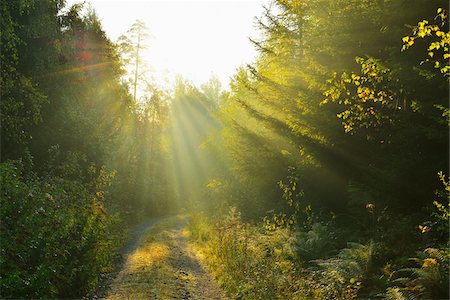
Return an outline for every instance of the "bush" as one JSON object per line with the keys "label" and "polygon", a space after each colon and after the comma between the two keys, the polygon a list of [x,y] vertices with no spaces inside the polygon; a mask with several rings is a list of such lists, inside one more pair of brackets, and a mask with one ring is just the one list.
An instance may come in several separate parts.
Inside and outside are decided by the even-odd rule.
{"label": "bush", "polygon": [[106,214],[102,199],[105,192],[101,190],[91,191],[86,184],[57,177],[40,178],[20,161],[0,163],[1,208],[0,215],[2,230],[0,234],[1,246],[0,260],[1,288],[1,298],[69,298],[86,296],[94,291],[97,285],[100,273],[107,269],[112,258],[115,236],[112,231],[113,220],[118,221],[117,216]]}

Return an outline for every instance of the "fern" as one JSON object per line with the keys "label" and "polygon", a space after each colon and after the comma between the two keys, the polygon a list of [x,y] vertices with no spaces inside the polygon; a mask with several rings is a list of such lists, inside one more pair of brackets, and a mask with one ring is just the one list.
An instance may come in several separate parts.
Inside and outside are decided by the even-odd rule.
{"label": "fern", "polygon": [[403,289],[396,287],[391,287],[393,288],[388,288],[386,294],[386,299],[389,300],[415,300],[420,298],[417,295],[413,290]]}
{"label": "fern", "polygon": [[392,288],[388,288],[386,294],[386,299],[391,300],[408,300],[408,299],[397,286]]}
{"label": "fern", "polygon": [[302,231],[298,232],[295,244],[297,252],[302,260],[309,261],[321,257],[325,257],[331,253],[335,248],[335,243],[333,238],[328,227],[320,223],[314,223],[309,231],[306,232]]}
{"label": "fern", "polygon": [[434,299],[448,299],[449,293],[448,270],[449,272],[449,254],[448,250],[441,250],[433,248],[426,248],[418,257],[409,259],[421,267],[404,268],[397,271],[396,274],[404,274],[409,276],[398,277],[391,282],[400,286],[389,287],[386,293],[386,298],[393,299],[401,294],[406,299],[410,300],[419,298]]}
{"label": "fern", "polygon": [[320,266],[328,270],[334,270],[338,272],[346,278],[351,279],[358,280],[360,281],[367,276],[371,268],[375,245],[372,241],[366,245],[355,243],[348,243],[348,248],[342,249],[336,257],[325,260],[316,260],[315,262]]}
{"label": "fern", "polygon": [[439,264],[448,266],[449,257],[449,253],[450,252],[441,250],[434,248],[428,248],[423,251],[430,257],[438,260]]}

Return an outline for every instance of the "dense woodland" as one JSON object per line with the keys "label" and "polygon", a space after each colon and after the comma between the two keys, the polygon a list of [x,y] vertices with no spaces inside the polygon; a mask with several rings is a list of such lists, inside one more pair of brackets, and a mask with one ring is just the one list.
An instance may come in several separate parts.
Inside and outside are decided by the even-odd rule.
{"label": "dense woodland", "polygon": [[78,298],[94,296],[102,274],[111,270],[130,228],[149,218],[180,213],[188,214],[192,242],[205,254],[209,267],[232,299],[342,299],[365,298],[414,299],[448,299],[449,295],[449,81],[450,71],[448,1],[392,0],[274,0],[256,20],[261,36],[249,40],[258,50],[258,59],[236,70],[229,87],[221,87],[216,77],[200,86],[180,77],[172,88],[160,88],[146,76],[146,66],[139,53],[150,43],[144,22],[138,20],[116,43],[108,39],[94,10],[79,4],[67,7],[64,0],[1,1],[1,67],[0,260],[0,298]]}

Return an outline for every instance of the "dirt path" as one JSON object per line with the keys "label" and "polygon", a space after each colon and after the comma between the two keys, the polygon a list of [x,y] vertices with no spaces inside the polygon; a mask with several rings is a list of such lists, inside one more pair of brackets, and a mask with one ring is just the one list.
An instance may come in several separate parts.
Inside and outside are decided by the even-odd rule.
{"label": "dirt path", "polygon": [[210,274],[205,271],[198,259],[188,245],[183,230],[186,224],[186,220],[181,218],[175,218],[162,221],[143,231],[143,235],[137,248],[130,252],[122,268],[113,281],[106,295],[105,299],[227,299],[224,292],[220,289]]}

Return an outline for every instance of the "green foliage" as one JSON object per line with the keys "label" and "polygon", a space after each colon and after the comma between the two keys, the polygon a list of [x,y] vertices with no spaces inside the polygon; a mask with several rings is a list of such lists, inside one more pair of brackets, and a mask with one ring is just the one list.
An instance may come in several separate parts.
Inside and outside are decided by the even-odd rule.
{"label": "green foliage", "polygon": [[[0,74],[0,97],[2,100],[0,103],[0,114],[2,143],[1,144],[2,160],[9,158],[18,158],[15,149],[20,149],[32,139],[29,127],[38,123],[42,120],[41,110],[43,105],[48,102],[46,95],[41,92],[36,81],[30,78],[29,74],[32,69],[28,66],[24,65],[22,56],[26,56],[24,49],[27,45],[28,39],[33,38],[23,33],[24,29],[17,19],[31,15],[37,18],[37,11],[41,9],[49,11],[53,11],[49,2],[36,3],[33,1],[3,1],[0,5],[1,16],[1,31],[0,35],[1,41],[0,61],[2,66]],[[56,18],[50,18],[47,20],[40,19],[42,23],[47,22],[48,27],[46,29],[45,38],[52,38],[51,34],[55,28]],[[36,50],[36,55],[37,63],[44,63],[45,55],[51,55],[53,49],[48,49],[47,53]],[[44,28],[40,27],[33,30],[41,30]],[[53,1],[56,5],[59,1]],[[33,33],[37,35],[40,33]]]}
{"label": "green foliage", "polygon": [[[448,246],[449,184],[442,171],[438,174],[443,186],[431,206],[432,192],[436,187],[433,173],[448,166],[448,90],[449,60],[448,5],[440,0],[419,1],[277,0],[256,20],[261,32],[260,40],[251,40],[260,53],[255,61],[238,69],[227,93],[214,78],[199,88],[180,78],[171,93],[161,90],[143,77],[146,26],[138,20],[116,45],[108,40],[94,11],[88,10],[84,16],[82,3],[66,9],[62,0],[1,1],[1,74],[0,78],[2,154],[0,167],[1,199],[1,297],[54,298],[90,297],[97,287],[100,273],[108,269],[118,246],[124,221],[135,222],[147,215],[164,214],[182,206],[207,212],[193,215],[189,223],[191,236],[205,251],[207,262],[233,298],[344,299],[379,297],[387,288],[387,298],[448,297],[448,251],[429,248],[416,260],[421,267],[409,268],[406,258],[419,248]],[[237,206],[226,216],[221,215],[230,204]],[[264,216],[263,227],[250,221]],[[435,7],[440,7],[434,20],[425,19],[436,12]],[[404,24],[414,24],[412,33]]]}
{"label": "green foliage", "polygon": [[173,198],[168,175],[168,155],[164,148],[164,130],[168,114],[167,95],[151,87],[143,98],[143,105],[136,104],[122,81],[123,65],[119,58],[118,47],[108,40],[94,11],[79,4],[67,8],[62,0],[1,1],[1,67],[0,85],[1,137],[1,208],[0,219],[2,223],[1,242],[1,298],[79,298],[92,296],[98,286],[101,273],[108,271],[123,239],[122,234],[128,223],[138,222],[145,215],[167,212]]}
{"label": "green foliage", "polygon": [[[278,228],[272,231],[265,231],[258,227],[242,221],[239,212],[232,208],[229,213],[212,227],[195,225],[190,227],[192,237],[198,235],[191,230],[202,230],[209,227],[208,237],[199,246],[202,250],[207,265],[232,298],[259,299],[307,299],[311,298],[322,299],[338,298],[343,299],[354,299],[361,285],[334,270],[321,269],[317,270],[305,268],[296,258],[296,245],[300,242],[293,231],[286,228]],[[356,259],[364,256],[367,249],[358,249],[354,255],[343,255],[339,259],[346,262],[360,261],[365,259]],[[212,220],[197,218],[194,222],[206,222],[210,225]]]}
{"label": "green foliage", "polygon": [[418,258],[411,259],[420,267],[405,268],[394,272],[392,283],[396,286],[388,288],[386,293],[387,299],[445,299],[449,297],[449,253],[448,249],[443,249],[427,248],[422,252]]}
{"label": "green foliage", "polygon": [[287,176],[287,182],[279,181],[278,184],[282,192],[282,197],[286,202],[291,212],[290,217],[285,213],[281,212],[277,214],[273,214],[272,216],[265,216],[263,220],[264,222],[264,228],[267,230],[274,230],[280,227],[292,228],[296,226],[300,226],[304,228],[310,227],[312,218],[311,207],[310,205],[302,205],[301,199],[304,195],[303,189],[297,190],[299,178],[294,175],[294,168],[290,167],[288,171],[291,174]]}
{"label": "green foliage", "polygon": [[[273,183],[287,176],[287,166],[293,167],[309,204],[316,208],[341,212],[347,208],[349,182],[358,181],[377,207],[389,207],[399,213],[411,202],[415,206],[423,206],[434,188],[430,174],[444,165],[447,148],[447,127],[442,124],[442,115],[446,116],[448,88],[444,81],[425,66],[420,66],[417,60],[422,50],[401,52],[401,38],[409,30],[405,26],[432,12],[433,4],[443,4],[439,0],[427,3],[402,1],[372,2],[367,1],[357,2],[321,0],[309,2],[297,1],[275,1],[258,20],[262,38],[252,41],[260,52],[255,62],[239,69],[230,85],[231,93],[221,106],[224,123],[223,135],[227,142],[223,145],[231,158],[232,171],[249,196],[246,203],[260,214],[273,210],[278,221],[289,223],[294,209],[281,201],[282,192],[274,190]],[[419,155],[421,167],[410,165]],[[409,184],[420,181],[423,186]],[[244,213],[248,210],[239,205]]]}
{"label": "green foliage", "polygon": [[277,230],[270,235],[265,235],[257,228],[241,221],[240,215],[233,207],[227,216],[210,229],[209,237],[206,241],[206,252],[208,259],[207,263],[211,269],[215,271],[219,281],[233,297],[241,297],[249,299],[270,298],[293,298],[295,294],[295,286],[296,282],[294,278],[296,271],[294,262],[289,259],[293,257],[293,250],[289,242],[291,238],[288,230],[282,229]]}
{"label": "green foliage", "polygon": [[[57,177],[39,177],[27,167],[28,161],[4,162],[0,167],[0,185],[2,186],[1,207],[2,233],[1,231],[2,249],[0,260],[2,281],[1,296],[7,298],[29,298],[80,297],[94,292],[101,274],[110,268],[110,264],[117,246],[116,237],[121,231],[113,231],[112,225],[117,221],[116,216],[107,214],[104,205],[104,190],[98,189],[88,190],[81,182]],[[101,173],[92,183],[110,181]]]}
{"label": "green foliage", "polygon": [[326,260],[317,260],[318,265],[326,269],[337,271],[346,278],[350,279],[353,278],[352,282],[357,282],[362,280],[369,275],[373,264],[373,259],[375,248],[375,244],[371,242],[366,245],[355,243],[349,243],[347,248],[341,250],[337,256],[337,257]]}
{"label": "green foliage", "polygon": [[[379,61],[372,58],[364,59],[358,56],[355,61],[361,65],[361,73],[357,74],[353,73],[351,74],[343,73],[339,76],[334,72],[333,78],[327,81],[333,86],[323,93],[327,97],[321,103],[321,105],[331,102],[336,102],[341,105],[346,109],[336,115],[342,122],[345,132],[351,132],[358,128],[363,127],[367,128],[371,127],[375,127],[387,122],[392,122],[391,114],[388,110],[399,110],[403,108],[399,104],[399,96],[395,90],[398,89],[398,80],[394,81],[392,77],[391,70],[382,65]],[[393,85],[396,86],[394,90]]]}
{"label": "green foliage", "polygon": [[328,256],[335,251],[336,244],[335,237],[333,237],[333,233],[327,226],[320,223],[314,223],[309,231],[299,231],[295,234],[297,234],[295,244],[296,250],[301,260],[307,262],[315,259],[327,257]]}
{"label": "green foliage", "polygon": [[[445,176],[441,170],[438,174],[440,180],[444,188],[444,190],[440,190],[436,192],[436,193],[439,198],[444,200],[445,205],[441,203],[436,200],[433,203],[436,208],[437,211],[433,213],[433,216],[438,220],[445,223],[445,222],[448,223],[450,219],[450,214],[449,209],[450,203],[445,203],[450,201],[450,180],[448,179],[446,180]],[[445,224],[444,226],[441,227],[445,227]]]}
{"label": "green foliage", "polygon": [[[442,1],[421,2],[401,1],[295,1],[274,1],[257,21],[261,34],[260,40],[251,40],[260,53],[254,62],[238,69],[230,85],[231,91],[221,102],[220,109],[223,122],[223,146],[231,159],[230,168],[242,196],[235,203],[245,216],[250,209],[257,216],[265,215],[263,222],[268,235],[297,228],[297,235],[291,245],[300,259],[294,263],[304,268],[311,279],[307,281],[313,292],[306,295],[323,298],[377,297],[386,290],[393,269],[404,267],[406,258],[418,249],[448,241],[448,236],[432,237],[433,230],[422,233],[417,230],[417,221],[429,218],[430,200],[436,185],[432,174],[448,165],[448,83],[440,68],[448,65],[447,54],[447,5]],[[434,13],[436,5],[441,7],[435,20],[418,24],[413,35],[402,42],[407,43],[414,39],[416,48],[403,51],[401,38],[410,32],[409,25]],[[434,219],[447,214],[447,199],[440,198],[435,205]],[[419,61],[428,53],[430,61],[439,60],[439,69]],[[312,259],[322,262],[318,272],[304,262]],[[226,280],[228,286],[236,286],[241,277],[236,276]],[[226,242],[224,248],[245,247]],[[449,225],[442,220],[442,234]],[[234,232],[233,239],[245,238]],[[434,221],[421,225],[431,227]],[[230,267],[230,273],[239,273]]]}
{"label": "green foliage", "polygon": [[450,213],[449,211],[450,203],[450,187],[448,179],[441,170],[438,174],[437,174],[441,183],[441,188],[435,191],[436,200],[433,201],[433,206],[429,208],[430,214],[418,227],[422,234],[426,239],[428,243],[427,245],[434,247],[445,247],[448,245]]}

